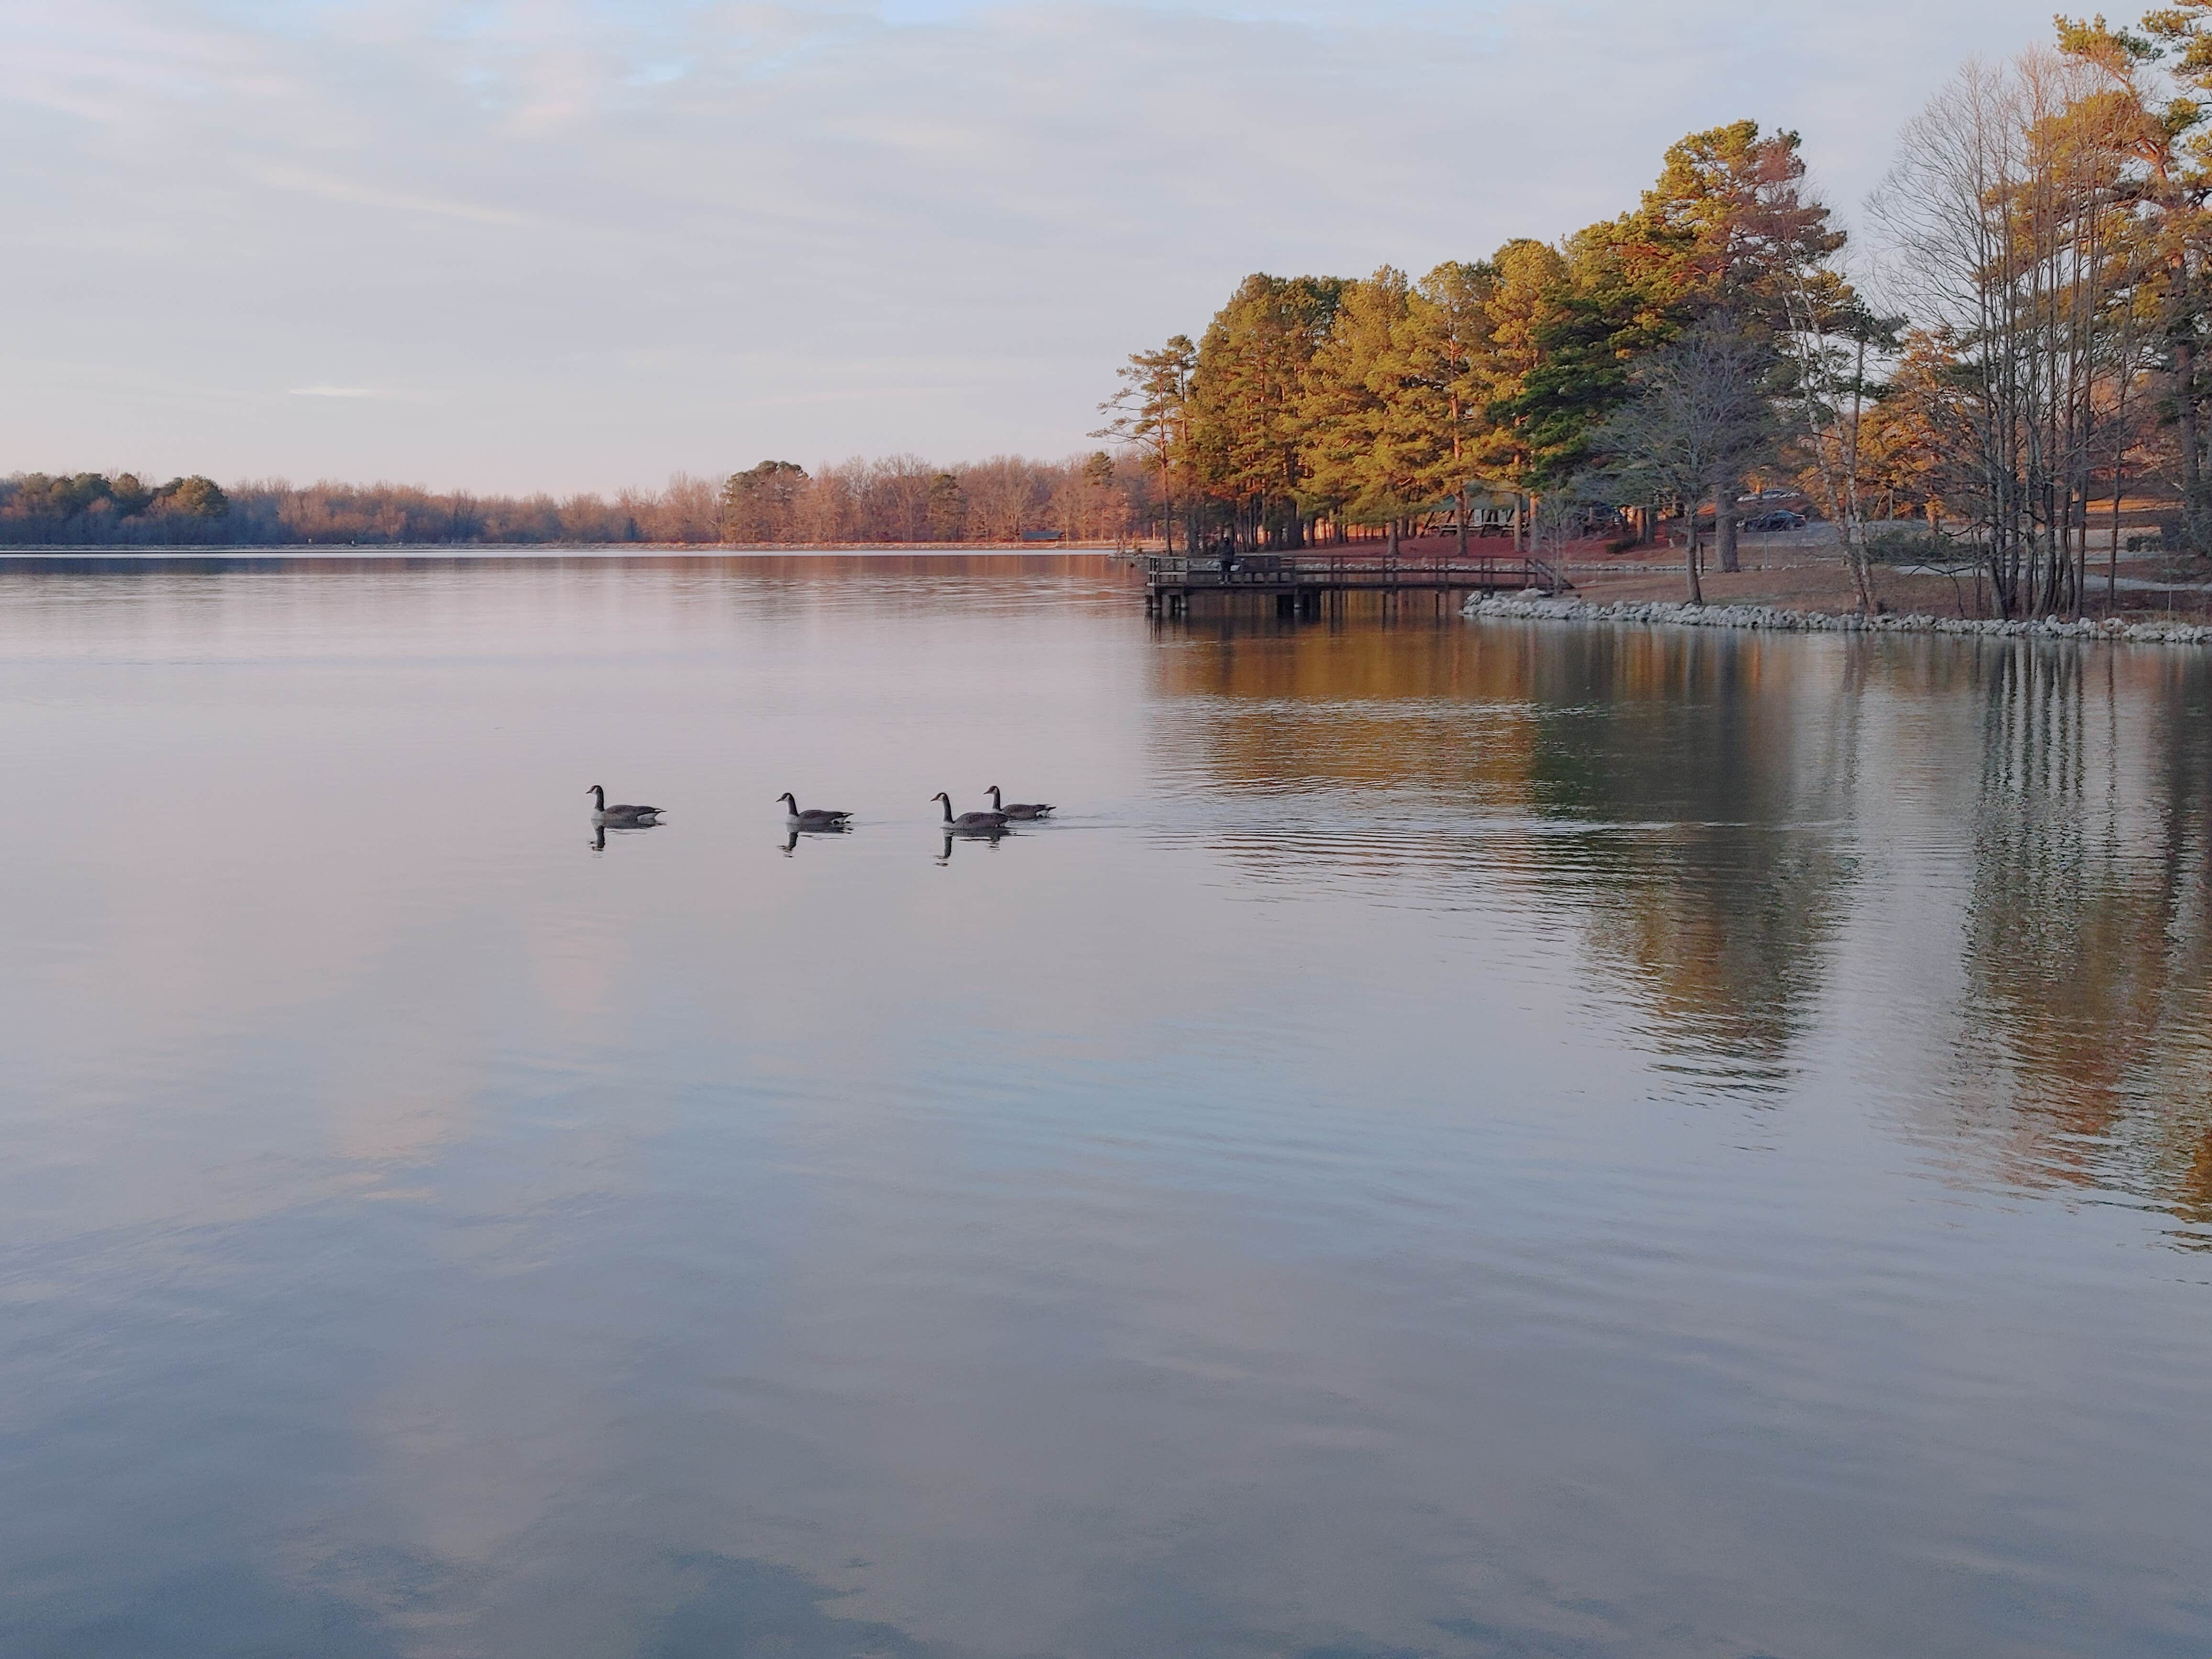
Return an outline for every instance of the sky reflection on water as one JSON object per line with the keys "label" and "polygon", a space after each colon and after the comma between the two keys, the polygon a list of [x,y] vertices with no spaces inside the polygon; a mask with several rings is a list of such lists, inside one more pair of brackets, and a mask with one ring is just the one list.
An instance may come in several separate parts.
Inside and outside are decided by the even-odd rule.
{"label": "sky reflection on water", "polygon": [[[69,805],[16,817],[0,1012],[9,1067],[0,1648],[33,1655],[1364,1655],[2195,1654],[2212,1641],[2212,1455],[2201,1431],[2212,1224],[2211,677],[2182,653],[1476,626],[1419,617],[1152,626],[1103,562],[1030,560],[694,560],[0,573],[0,714],[19,790]],[[1066,804],[1060,821],[945,849],[930,795],[974,806],[988,783]],[[856,809],[854,833],[787,844],[775,794]],[[671,811],[594,849],[585,783]]]}

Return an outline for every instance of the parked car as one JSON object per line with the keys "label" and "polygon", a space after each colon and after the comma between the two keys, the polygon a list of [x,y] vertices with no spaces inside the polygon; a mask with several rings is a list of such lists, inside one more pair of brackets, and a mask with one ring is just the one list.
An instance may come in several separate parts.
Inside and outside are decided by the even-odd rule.
{"label": "parked car", "polygon": [[1794,511],[1784,509],[1759,514],[1745,520],[1742,528],[1754,532],[1792,531],[1803,528],[1807,522],[1805,516]]}

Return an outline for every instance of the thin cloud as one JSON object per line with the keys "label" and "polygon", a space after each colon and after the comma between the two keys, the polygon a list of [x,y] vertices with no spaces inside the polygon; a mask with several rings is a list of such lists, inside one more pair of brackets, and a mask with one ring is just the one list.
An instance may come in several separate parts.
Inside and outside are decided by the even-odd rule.
{"label": "thin cloud", "polygon": [[275,189],[307,194],[343,204],[514,228],[531,227],[544,222],[533,214],[410,192],[391,191],[340,177],[289,166],[247,161],[240,169],[256,181]]}

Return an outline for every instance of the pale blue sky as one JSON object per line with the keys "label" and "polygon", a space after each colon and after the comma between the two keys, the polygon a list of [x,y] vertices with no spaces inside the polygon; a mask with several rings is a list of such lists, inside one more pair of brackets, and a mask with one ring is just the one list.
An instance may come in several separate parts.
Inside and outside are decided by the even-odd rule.
{"label": "pale blue sky", "polygon": [[1848,7],[1751,0],[1501,0],[1501,3],[891,0],[769,4],[641,0],[0,0],[0,468],[395,478],[480,488],[605,488],[783,459],[910,451],[937,459],[1080,448],[1122,353],[1192,331],[1247,270],[1358,272],[1484,254],[1511,234],[1556,235],[1631,204],[1673,137],[1742,115],[1798,128],[1830,198],[1850,214],[1886,167],[1895,128],[1972,52],[1998,57],[2048,37],[2049,0],[1869,0]]}

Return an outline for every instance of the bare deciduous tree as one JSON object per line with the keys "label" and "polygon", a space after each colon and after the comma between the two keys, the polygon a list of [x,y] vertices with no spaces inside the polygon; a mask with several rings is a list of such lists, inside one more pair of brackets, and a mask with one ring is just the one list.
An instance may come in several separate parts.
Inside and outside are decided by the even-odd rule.
{"label": "bare deciduous tree", "polygon": [[1774,351],[1771,343],[1747,331],[1729,313],[1713,312],[1668,345],[1649,355],[1635,370],[1636,395],[1595,432],[1592,447],[1601,462],[1585,490],[1616,500],[1670,500],[1681,505],[1686,525],[1687,596],[1692,604],[1704,603],[1696,512],[1699,501],[1711,495],[1718,511],[1742,477],[1774,454],[1787,431],[1773,396]]}
{"label": "bare deciduous tree", "polygon": [[1899,158],[1873,207],[1896,252],[1890,281],[1900,298],[1943,344],[1952,366],[1946,386],[1964,448],[1953,506],[1966,516],[2002,613],[2034,617],[2080,609],[2086,585],[2087,528],[2095,461],[2113,450],[2110,428],[2124,424],[2130,397],[2148,364],[2132,311],[2145,247],[2138,212],[2142,106],[2081,58],[2037,50],[2002,68],[1972,64],[1905,130]]}

